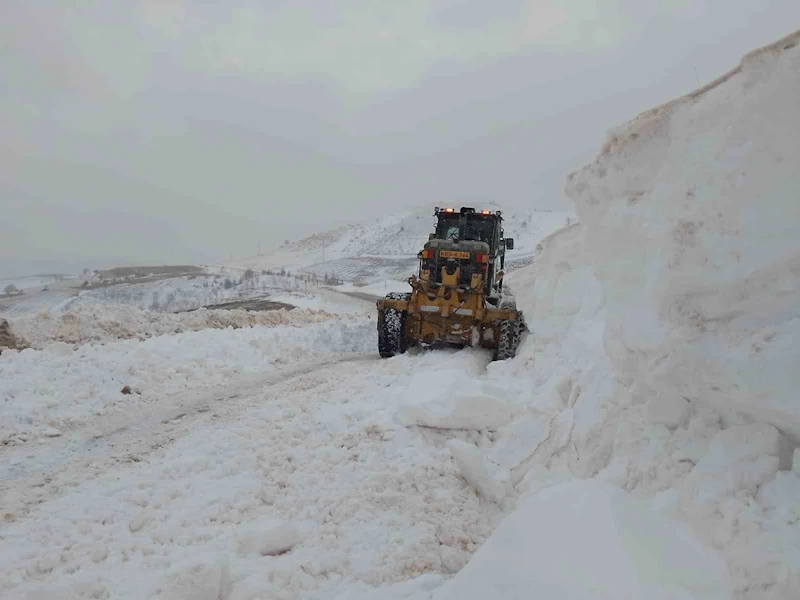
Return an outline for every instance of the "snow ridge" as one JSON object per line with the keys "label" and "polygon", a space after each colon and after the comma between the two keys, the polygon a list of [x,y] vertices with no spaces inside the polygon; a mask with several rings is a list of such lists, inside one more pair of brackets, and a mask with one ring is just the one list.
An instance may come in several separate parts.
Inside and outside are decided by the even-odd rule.
{"label": "snow ridge", "polygon": [[208,329],[237,329],[256,326],[303,326],[333,319],[336,315],[320,310],[298,310],[248,311],[239,309],[227,310],[202,309],[180,313],[154,312],[123,305],[103,304],[91,304],[61,313],[40,313],[34,316],[12,320],[12,331],[23,338],[33,348],[40,349],[53,342],[63,342],[68,344],[103,343],[124,339],[134,339],[143,340],[154,337]]}

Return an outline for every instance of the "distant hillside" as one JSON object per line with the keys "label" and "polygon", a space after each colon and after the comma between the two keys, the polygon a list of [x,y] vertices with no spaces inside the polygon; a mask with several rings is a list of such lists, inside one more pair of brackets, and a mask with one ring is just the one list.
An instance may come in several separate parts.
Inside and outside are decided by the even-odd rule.
{"label": "distant hillside", "polygon": [[[300,240],[290,242],[273,251],[258,255],[232,261],[231,266],[265,269],[284,268],[291,271],[313,273],[322,276],[329,274],[347,281],[391,279],[406,276],[415,269],[417,254],[434,228],[433,206],[426,206],[404,213],[381,217],[369,222],[350,224],[327,231],[316,233]],[[574,214],[566,212],[536,211],[522,212],[506,211],[504,223],[506,236],[515,238],[515,250],[509,253],[508,259],[513,268],[514,263],[525,264],[530,263],[540,240],[575,220]],[[477,209],[504,210],[500,205],[487,204]]]}

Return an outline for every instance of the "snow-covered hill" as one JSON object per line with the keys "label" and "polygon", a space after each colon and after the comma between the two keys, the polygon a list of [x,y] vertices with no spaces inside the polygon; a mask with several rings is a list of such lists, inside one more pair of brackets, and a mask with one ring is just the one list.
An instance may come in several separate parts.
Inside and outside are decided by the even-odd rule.
{"label": "snow-covered hill", "polygon": [[[319,276],[331,275],[347,281],[376,281],[406,277],[415,270],[417,254],[434,228],[433,206],[426,206],[406,213],[385,216],[366,223],[348,225],[286,244],[275,250],[262,255],[235,260],[232,265],[260,270],[284,268],[296,272],[310,273]],[[536,251],[536,247],[541,239],[575,220],[574,214],[567,212],[535,211],[523,212],[506,210],[504,224],[506,236],[515,238],[515,250],[509,253],[508,259],[512,266],[515,261],[527,262]],[[490,203],[478,209],[503,210],[501,206]]]}

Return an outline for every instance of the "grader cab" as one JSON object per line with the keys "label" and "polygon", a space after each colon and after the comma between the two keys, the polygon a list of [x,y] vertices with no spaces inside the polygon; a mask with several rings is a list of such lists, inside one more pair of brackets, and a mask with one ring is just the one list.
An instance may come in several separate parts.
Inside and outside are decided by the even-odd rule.
{"label": "grader cab", "polygon": [[379,354],[385,358],[404,352],[414,345],[432,346],[439,345],[478,346],[493,350],[495,361],[514,357],[525,327],[522,313],[517,310],[514,299],[503,294],[503,282],[506,251],[514,248],[513,239],[504,238],[502,212],[463,207],[459,210],[436,207],[436,229],[419,254],[419,273],[409,279],[411,292],[390,294],[377,302]]}

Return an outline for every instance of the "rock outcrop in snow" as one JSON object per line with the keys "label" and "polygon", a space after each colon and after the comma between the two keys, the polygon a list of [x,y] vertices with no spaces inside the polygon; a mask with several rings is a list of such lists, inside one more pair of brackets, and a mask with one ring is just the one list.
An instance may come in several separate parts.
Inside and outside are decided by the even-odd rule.
{"label": "rock outcrop in snow", "polygon": [[8,321],[4,319],[0,319],[0,352],[10,349],[19,350],[28,346],[21,340],[12,332]]}

